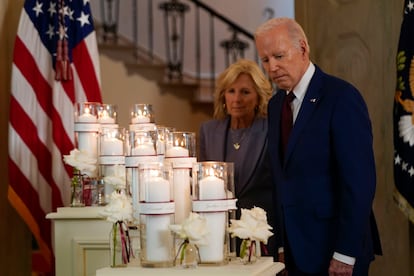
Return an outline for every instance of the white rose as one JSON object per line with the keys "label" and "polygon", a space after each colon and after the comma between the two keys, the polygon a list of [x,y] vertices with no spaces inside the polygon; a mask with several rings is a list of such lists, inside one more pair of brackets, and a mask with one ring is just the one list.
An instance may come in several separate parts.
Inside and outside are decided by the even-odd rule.
{"label": "white rose", "polygon": [[188,239],[192,243],[199,245],[203,245],[207,243],[205,239],[207,234],[208,234],[207,230],[206,219],[198,214],[196,213],[190,213],[189,217],[180,225],[170,225],[170,230],[177,234],[183,239]]}
{"label": "white rose", "polygon": [[96,170],[97,159],[91,156],[88,152],[89,151],[83,151],[85,150],[80,151],[77,149],[73,149],[70,153],[69,155],[64,155],[63,158],[65,163],[77,169],[83,173],[94,173]]}
{"label": "white rose", "polygon": [[133,211],[131,199],[124,193],[120,193],[115,191],[111,193],[111,198],[109,204],[105,206],[104,210],[101,213],[101,215],[106,217],[108,221],[110,221],[114,223],[118,221],[128,221],[132,220],[132,213]]}
{"label": "white rose", "polygon": [[250,210],[241,208],[241,215],[240,220],[231,220],[231,224],[228,230],[232,235],[240,238],[241,239],[245,239],[258,240],[266,244],[269,237],[274,234],[270,231],[273,228],[267,224],[267,220],[266,213],[261,207],[255,207]]}

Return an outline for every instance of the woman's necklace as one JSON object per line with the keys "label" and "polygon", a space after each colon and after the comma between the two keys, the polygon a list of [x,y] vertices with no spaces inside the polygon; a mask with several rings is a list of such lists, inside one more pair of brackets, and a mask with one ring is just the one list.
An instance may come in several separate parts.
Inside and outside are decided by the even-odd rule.
{"label": "woman's necklace", "polygon": [[239,150],[240,147],[242,142],[245,138],[247,133],[248,128],[244,128],[246,129],[238,129],[236,130],[230,129],[231,139],[232,137],[232,143],[235,150]]}

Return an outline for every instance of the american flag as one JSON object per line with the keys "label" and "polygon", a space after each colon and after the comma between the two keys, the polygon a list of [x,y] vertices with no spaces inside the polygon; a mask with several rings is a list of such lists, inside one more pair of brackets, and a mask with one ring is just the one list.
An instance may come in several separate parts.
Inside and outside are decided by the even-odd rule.
{"label": "american flag", "polygon": [[9,130],[9,155],[8,159],[9,179],[8,197],[11,204],[17,211],[28,226],[37,242],[39,253],[34,255],[32,266],[54,274],[54,255],[52,247],[51,222],[45,218],[48,213],[56,211],[58,207],[69,206],[71,169],[63,163],[63,155],[67,155],[75,146],[74,123],[74,103],[79,102],[102,102],[100,87],[99,59],[93,21],[88,0],[26,0],[23,7],[15,41],[12,71]]}
{"label": "american flag", "polygon": [[397,55],[397,83],[395,92],[394,109],[394,176],[395,184],[394,199],[400,208],[414,224],[414,0],[405,0],[403,14],[403,22],[402,22]]}

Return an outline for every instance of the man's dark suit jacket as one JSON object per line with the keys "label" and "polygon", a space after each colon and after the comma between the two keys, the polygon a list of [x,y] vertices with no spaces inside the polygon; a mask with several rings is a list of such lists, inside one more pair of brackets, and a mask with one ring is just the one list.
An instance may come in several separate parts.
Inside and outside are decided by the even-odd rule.
{"label": "man's dark suit jacket", "polygon": [[[267,147],[267,120],[263,118],[256,118],[253,123],[250,130],[249,144],[244,144],[240,146],[249,148],[248,155],[241,162],[241,168],[239,179],[239,183],[235,183],[235,186],[238,210],[238,219],[240,215],[240,208],[244,208],[249,209],[255,206],[263,208],[267,212],[268,222],[273,228],[274,235],[270,238],[267,247],[270,255],[274,254],[276,249],[274,244],[275,236],[280,229],[275,228],[273,210],[274,206],[272,196],[273,189]],[[225,161],[227,138],[230,121],[230,117],[223,120],[213,120],[203,123],[200,128],[199,139],[199,154],[198,161]]]}
{"label": "man's dark suit jacket", "polygon": [[283,215],[276,221],[278,225],[284,223],[285,232],[297,267],[306,273],[316,273],[327,268],[334,252],[355,257],[359,260],[368,262],[374,258],[374,253],[381,254],[381,248],[377,228],[372,211],[372,206],[376,185],[376,176],[371,125],[366,105],[360,93],[349,83],[324,73],[316,65],[316,70],[311,80],[292,130],[283,161],[280,156],[280,118],[282,103],[286,93],[282,91],[275,94],[271,99],[268,106],[269,112],[269,149],[278,201]]}

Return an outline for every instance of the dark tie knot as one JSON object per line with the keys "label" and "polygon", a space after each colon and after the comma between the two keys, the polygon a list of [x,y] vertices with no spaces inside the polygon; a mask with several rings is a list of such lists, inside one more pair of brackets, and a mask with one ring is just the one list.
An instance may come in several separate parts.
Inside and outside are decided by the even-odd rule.
{"label": "dark tie knot", "polygon": [[294,100],[295,96],[293,92],[290,92],[286,95],[286,99],[284,99],[290,103]]}

